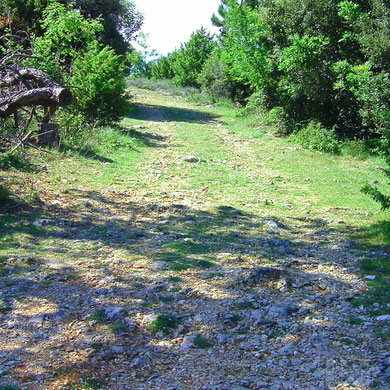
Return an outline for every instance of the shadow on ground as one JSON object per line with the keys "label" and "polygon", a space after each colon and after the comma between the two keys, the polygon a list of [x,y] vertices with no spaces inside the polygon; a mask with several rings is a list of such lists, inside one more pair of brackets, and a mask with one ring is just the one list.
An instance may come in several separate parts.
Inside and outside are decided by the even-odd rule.
{"label": "shadow on ground", "polygon": [[[139,203],[128,201],[125,196],[108,197],[93,191],[74,190],[73,197],[80,200],[79,205],[67,208],[42,204],[41,208],[12,210],[1,213],[0,236],[2,255],[0,259],[0,317],[3,341],[0,350],[0,365],[9,367],[8,372],[0,378],[0,385],[19,384],[33,390],[59,388],[58,383],[104,383],[109,387],[118,382],[117,372],[120,368],[134,373],[133,384],[146,385],[163,374],[161,362],[176,361],[171,352],[172,348],[149,344],[152,330],[139,321],[144,315],[162,313],[173,316],[182,325],[181,332],[170,331],[159,337],[171,339],[191,331],[191,319],[200,312],[210,319],[210,343],[217,334],[249,331],[249,319],[253,310],[265,311],[270,303],[293,299],[297,317],[308,315],[301,305],[309,292],[313,294],[333,294],[353,289],[353,285],[324,272],[307,273],[308,265],[337,266],[348,268],[353,260],[347,234],[353,227],[346,226],[341,230],[330,229],[322,220],[300,219],[294,227],[269,216],[257,216],[226,205],[211,211],[192,209],[180,204]],[[290,337],[289,328],[272,321],[259,326],[268,337]],[[276,277],[255,279],[258,267],[273,267],[282,273]],[[280,275],[288,275],[286,289],[277,285],[281,282]],[[251,356],[243,356],[242,360],[250,364]],[[244,370],[241,375],[243,379],[249,374]],[[209,313],[209,307],[219,309]],[[65,385],[64,389],[78,388]],[[303,294],[300,286],[306,286]]]}
{"label": "shadow on ground", "polygon": [[217,120],[219,116],[206,112],[189,109],[154,105],[135,103],[134,108],[128,115],[128,118],[146,121],[164,121],[198,123],[202,124],[211,122]]}

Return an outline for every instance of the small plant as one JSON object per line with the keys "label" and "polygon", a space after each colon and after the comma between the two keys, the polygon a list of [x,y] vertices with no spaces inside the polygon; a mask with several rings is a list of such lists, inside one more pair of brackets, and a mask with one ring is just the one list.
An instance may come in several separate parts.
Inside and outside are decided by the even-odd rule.
{"label": "small plant", "polygon": [[65,368],[60,368],[54,372],[54,377],[58,378],[71,373],[73,372],[73,369],[69,367],[63,367]]}
{"label": "small plant", "polygon": [[109,327],[112,333],[117,334],[119,334],[124,333],[128,331],[128,328],[126,324],[122,323],[116,323],[109,326]]}
{"label": "small plant", "polygon": [[166,303],[175,301],[175,298],[172,296],[165,296],[160,298],[161,301]]}
{"label": "small plant", "polygon": [[153,321],[150,325],[151,330],[153,334],[160,333],[158,332],[162,332],[165,334],[169,333],[170,329],[174,329],[180,324],[180,320],[173,316],[165,314],[160,314],[155,321]]}
{"label": "small plant", "polygon": [[209,341],[200,335],[197,335],[195,339],[194,340],[194,345],[199,348],[204,348],[204,349],[212,347],[213,344]]}
{"label": "small plant", "polygon": [[99,351],[103,348],[103,344],[101,343],[94,343],[92,344],[91,345],[91,349],[93,349],[95,351]]}
{"label": "small plant", "polygon": [[365,322],[364,321],[364,320],[358,317],[351,315],[349,318],[349,324],[354,325],[360,325]]}
{"label": "small plant", "polygon": [[196,264],[196,266],[200,268],[207,269],[213,267],[215,264],[207,260],[197,260],[195,264]]}
{"label": "small plant", "polygon": [[98,323],[104,323],[105,321],[105,316],[103,311],[101,310],[96,310],[88,317],[89,321],[94,321]]}
{"label": "small plant", "polygon": [[21,389],[17,386],[13,385],[6,385],[4,386],[0,386],[0,390],[19,390]]}
{"label": "small plant", "polygon": [[10,191],[6,188],[1,185],[0,186],[0,206],[4,205],[10,202],[11,200],[10,195]]}
{"label": "small plant", "polygon": [[190,268],[191,268],[191,266],[188,262],[184,261],[185,262],[178,263],[171,266],[171,270],[174,271],[184,271]]}
{"label": "small plant", "polygon": [[304,127],[299,131],[293,134],[290,138],[293,141],[298,143],[305,148],[310,149],[317,150],[323,152],[335,154],[340,154],[340,145],[336,133],[334,129],[327,129],[322,126],[319,122],[312,120]]}
{"label": "small plant", "polygon": [[242,302],[237,302],[236,305],[237,309],[242,309],[240,310],[249,309],[253,309],[255,307],[253,303],[250,301],[240,301]]}
{"label": "small plant", "polygon": [[177,283],[182,281],[182,278],[178,276],[169,276],[168,279],[169,282]]}

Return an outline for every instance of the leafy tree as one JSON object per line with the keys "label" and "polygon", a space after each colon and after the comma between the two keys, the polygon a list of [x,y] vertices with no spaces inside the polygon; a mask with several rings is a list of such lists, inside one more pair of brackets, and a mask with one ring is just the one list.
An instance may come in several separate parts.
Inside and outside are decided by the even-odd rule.
{"label": "leafy tree", "polygon": [[261,22],[258,12],[246,5],[239,5],[232,1],[228,3],[229,11],[225,16],[224,29],[224,37],[222,41],[222,58],[228,64],[231,77],[236,81],[248,85],[253,91],[259,89],[266,89],[271,81],[272,64],[269,57],[270,51],[270,46],[267,38],[269,30],[269,27]]}
{"label": "leafy tree", "polygon": [[40,36],[35,38],[33,45],[33,52],[36,59],[27,61],[29,65],[43,70],[52,77],[63,82],[67,74],[69,74],[72,61],[83,52],[85,52],[87,46],[96,40],[96,34],[104,29],[98,21],[90,19],[85,19],[76,9],[67,7],[57,2],[53,2],[44,11],[41,23],[44,33]]}
{"label": "leafy tree", "polygon": [[170,55],[160,57],[157,61],[152,64],[151,69],[152,78],[157,80],[164,79],[171,79],[175,76],[173,68],[173,60],[172,55],[168,54]]}
{"label": "leafy tree", "polygon": [[203,27],[192,34],[188,42],[182,45],[181,48],[172,54],[172,68],[175,75],[173,80],[176,85],[185,86],[199,86],[197,79],[202,70],[204,64],[212,52],[216,45],[212,37]]}
{"label": "leafy tree", "polygon": [[[143,17],[141,13],[137,11],[133,2],[129,0],[75,0],[71,2],[67,0],[59,0],[57,1],[65,6],[69,5],[79,11],[84,18],[91,20],[99,20],[102,26],[99,37],[99,41],[105,45],[109,45],[115,49],[117,53],[124,54],[131,49],[130,42],[141,27],[143,22]],[[52,5],[55,0],[2,0],[0,3],[0,15],[9,15],[9,22],[15,26],[15,30],[22,29],[39,36],[43,34],[44,28],[40,22],[44,16],[46,8]]]}

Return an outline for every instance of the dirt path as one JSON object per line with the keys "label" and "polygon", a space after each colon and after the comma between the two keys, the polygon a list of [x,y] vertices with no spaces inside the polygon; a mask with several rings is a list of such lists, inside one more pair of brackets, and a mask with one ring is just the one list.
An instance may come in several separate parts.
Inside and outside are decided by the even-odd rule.
{"label": "dirt path", "polygon": [[[376,332],[379,321],[368,316],[366,309],[352,304],[356,295],[366,288],[366,280],[359,275],[357,265],[367,253],[354,247],[345,234],[326,226],[322,220],[289,212],[287,218],[277,219],[269,208],[259,209],[254,202],[262,197],[261,188],[277,174],[251,153],[251,143],[238,137],[225,126],[211,108],[198,110],[184,102],[171,103],[145,91],[137,98],[137,109],[125,126],[148,147],[147,158],[119,167],[117,174],[107,179],[114,169],[107,163],[92,166],[89,181],[67,183],[68,188],[46,194],[44,213],[30,221],[29,230],[18,229],[29,238],[12,256],[2,259],[3,269],[0,279],[1,332],[0,337],[0,386],[13,385],[20,389],[130,389],[134,390],[203,389],[341,390],[388,389],[389,344],[379,339]],[[131,177],[126,174],[126,169],[133,169]]]}

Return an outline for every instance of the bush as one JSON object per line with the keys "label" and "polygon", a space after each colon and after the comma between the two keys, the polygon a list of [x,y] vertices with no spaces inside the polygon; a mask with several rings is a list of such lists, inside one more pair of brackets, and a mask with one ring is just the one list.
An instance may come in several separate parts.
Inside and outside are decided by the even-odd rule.
{"label": "bush", "polygon": [[297,132],[290,137],[291,140],[298,143],[305,148],[310,149],[316,150],[328,153],[336,154],[340,153],[340,147],[337,135],[334,129],[327,129],[322,126],[320,122],[314,121],[310,121],[307,125]]}
{"label": "bush", "polygon": [[69,82],[74,87],[74,95],[77,100],[77,108],[85,115],[87,119],[100,119],[105,122],[118,120],[125,112],[126,106],[126,100],[124,96],[126,86],[125,79],[125,67],[120,56],[116,55],[113,49],[107,46],[102,48],[96,41],[89,45],[85,54],[77,57],[72,66],[72,75]]}
{"label": "bush", "polygon": [[289,121],[288,117],[284,108],[279,106],[271,109],[264,116],[265,124],[271,127],[273,132],[278,135],[288,134],[292,132],[292,126]]}
{"label": "bush", "polygon": [[172,68],[173,61],[172,57],[173,56],[169,55],[168,56],[164,56],[160,58],[153,64],[152,63],[151,70],[152,78],[156,80],[167,79],[173,79],[174,75],[173,66]]}
{"label": "bush", "polygon": [[198,77],[198,82],[200,85],[203,93],[217,99],[224,98],[232,98],[233,91],[232,88],[232,81],[228,75],[227,69],[227,65],[222,61],[220,51],[217,50],[207,59],[203,67],[202,71]]}

